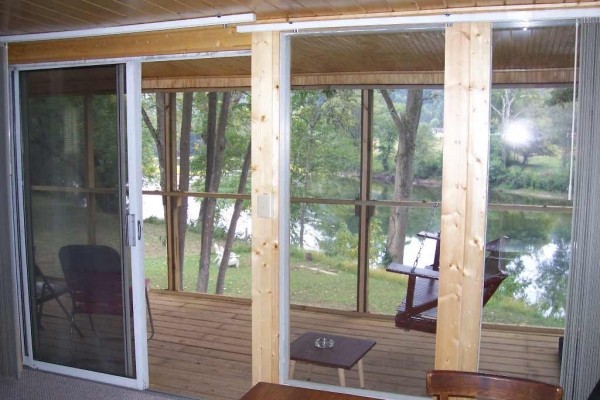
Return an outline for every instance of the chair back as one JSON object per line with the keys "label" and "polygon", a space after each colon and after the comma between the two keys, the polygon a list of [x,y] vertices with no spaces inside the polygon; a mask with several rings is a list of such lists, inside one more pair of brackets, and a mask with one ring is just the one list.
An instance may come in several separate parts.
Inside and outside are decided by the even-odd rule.
{"label": "chair back", "polygon": [[439,400],[447,400],[451,397],[458,397],[497,400],[561,400],[563,395],[563,389],[559,386],[526,379],[517,378],[473,372],[442,370],[434,370],[427,374],[426,381],[427,393],[434,396]]}
{"label": "chair back", "polygon": [[507,248],[510,240],[507,236],[502,236],[486,243],[485,250],[487,254],[485,258],[485,276],[487,277],[497,275],[506,275],[505,269],[508,259],[506,255]]}
{"label": "chair back", "polygon": [[93,314],[123,315],[123,287],[120,255],[115,249],[102,245],[66,245],[59,250],[59,257],[64,274],[66,282],[74,302],[74,312]]}

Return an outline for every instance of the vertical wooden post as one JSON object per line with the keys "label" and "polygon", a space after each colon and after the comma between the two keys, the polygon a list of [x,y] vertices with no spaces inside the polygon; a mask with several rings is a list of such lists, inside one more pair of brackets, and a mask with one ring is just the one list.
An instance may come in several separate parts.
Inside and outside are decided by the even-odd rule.
{"label": "vertical wooden post", "polygon": [[252,76],[251,80],[252,92],[252,147],[251,152],[252,164],[252,188],[251,192],[252,224],[252,378],[254,384],[260,381],[269,382],[279,382],[279,309],[279,220],[280,211],[278,207],[279,202],[280,118],[280,38],[278,32],[252,33]]}
{"label": "vertical wooden post", "polygon": [[443,175],[441,235],[440,278],[435,367],[439,369],[478,370],[484,262],[485,233],[487,212],[487,178],[489,151],[489,109],[491,78],[491,25],[487,23],[460,23],[446,29],[446,48],[445,69]]}
{"label": "vertical wooden post", "polygon": [[[373,89],[366,89],[361,91],[361,172],[360,201],[365,202],[369,200],[370,194],[370,188],[372,156],[373,94]],[[363,204],[359,207],[359,228],[360,232],[359,237],[358,284],[358,291],[357,295],[358,301],[357,312],[368,312],[368,297],[369,245],[370,219],[374,210],[374,206],[367,206]]]}
{"label": "vertical wooden post", "polygon": [[177,220],[177,209],[179,202],[179,198],[170,194],[177,190],[177,132],[176,93],[160,93],[165,99],[165,111],[164,109],[165,131],[165,187],[167,194],[165,198],[167,211],[165,216],[167,240],[168,278],[168,289],[178,291],[182,290],[181,279],[181,264],[179,258],[179,246]]}

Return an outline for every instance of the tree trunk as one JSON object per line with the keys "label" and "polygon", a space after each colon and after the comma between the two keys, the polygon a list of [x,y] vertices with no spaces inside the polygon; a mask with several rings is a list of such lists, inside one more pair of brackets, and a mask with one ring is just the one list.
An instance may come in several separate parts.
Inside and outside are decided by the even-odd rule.
{"label": "tree trunk", "polygon": [[[155,93],[156,114],[157,124],[155,128],[146,110],[142,108],[142,113],[143,119],[153,138],[156,146],[159,161],[160,183],[160,190],[164,192],[166,188],[166,172],[165,165],[166,161],[165,144],[166,137],[165,132],[165,104],[164,93]],[[163,218],[166,222],[167,205],[166,204],[166,196],[163,196]]]}
{"label": "tree trunk", "polygon": [[[230,255],[238,220],[241,213],[243,203],[243,199],[236,199],[234,206],[234,209],[223,250],[223,253],[216,283],[216,294],[223,294],[224,288],[225,277],[229,262]],[[247,148],[243,164],[237,193],[241,194],[245,193],[245,191],[251,158],[251,142],[249,142]]]}
{"label": "tree trunk", "polygon": [[[405,111],[400,117],[387,90],[382,88],[381,92],[398,133],[398,149],[396,155],[396,164],[394,184],[394,201],[409,200],[412,192],[412,184],[414,177],[413,163],[416,143],[416,139],[423,99],[423,89],[408,89]],[[408,217],[408,207],[393,207],[390,214],[388,227],[387,250],[393,262],[403,263]]]}
{"label": "tree trunk", "polygon": [[[222,174],[222,167],[226,142],[225,133],[230,105],[231,93],[227,92],[223,93],[222,101],[218,121],[216,119],[216,114],[218,103],[217,93],[212,92],[208,94],[209,100],[209,116],[207,126],[207,154],[206,177],[205,187],[207,192],[217,192],[219,187]],[[216,198],[206,198],[202,203],[200,219],[202,224],[202,232],[199,267],[199,273],[197,285],[197,291],[202,292],[207,292],[208,287],[211,247],[213,242],[214,232],[214,225],[216,206]]]}
{"label": "tree trunk", "polygon": [[[183,96],[182,115],[179,152],[179,174],[178,191],[185,192],[189,191],[190,177],[190,143],[193,101],[193,92],[184,92]],[[180,287],[183,287],[183,283],[185,246],[187,228],[188,196],[183,196],[179,205],[177,215],[178,242],[180,277]]]}
{"label": "tree trunk", "polygon": [[156,146],[159,161],[160,181],[160,189],[164,192],[166,183],[165,162],[165,137],[164,133],[165,125],[165,117],[164,113],[165,105],[164,98],[162,93],[155,93],[155,100],[156,108],[157,126],[154,127],[146,110],[142,108],[142,113],[143,119],[153,138]]}

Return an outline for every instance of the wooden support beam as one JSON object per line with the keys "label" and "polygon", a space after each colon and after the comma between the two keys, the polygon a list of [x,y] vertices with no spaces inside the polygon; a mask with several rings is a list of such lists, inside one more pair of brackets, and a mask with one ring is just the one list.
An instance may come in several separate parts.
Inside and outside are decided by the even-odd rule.
{"label": "wooden support beam", "polygon": [[238,33],[235,27],[210,27],[204,28],[183,29],[121,35],[20,43],[14,43],[9,46],[9,62],[13,64],[94,59],[128,57],[152,55],[183,54],[202,52],[236,50],[250,50],[250,34]]}
{"label": "wooden support beam", "polygon": [[[165,185],[168,192],[173,192],[177,190],[177,125],[177,109],[176,92],[171,93],[158,93],[157,96],[164,96],[164,106],[165,162]],[[170,290],[178,291],[182,289],[181,270],[181,263],[179,259],[179,240],[177,222],[177,208],[180,203],[180,198],[167,195],[164,197],[166,206],[165,222],[166,220],[167,245],[168,285]]]}
{"label": "wooden support beam", "polygon": [[279,378],[279,314],[280,310],[279,297],[279,229],[280,211],[278,206],[280,194],[279,186],[280,134],[280,41],[279,32],[253,33],[252,40],[252,110],[251,114],[252,144],[251,154],[252,186],[251,192],[252,224],[252,374],[253,385],[260,381],[277,383]]}
{"label": "wooden support beam", "polygon": [[[372,152],[373,101],[373,89],[366,89],[361,91],[361,174],[360,201],[366,202],[370,199]],[[368,311],[368,281],[369,261],[370,221],[375,206],[368,205],[357,206],[359,211],[357,215],[359,218],[359,248],[357,298],[358,298],[357,311],[363,313]]]}
{"label": "wooden support beam", "polygon": [[[421,85],[431,87],[443,85],[443,72],[422,73],[412,72],[387,72],[339,73],[335,74],[324,73],[314,74],[298,74],[291,77],[292,86],[298,88],[324,87],[341,85],[350,87],[371,86],[375,87],[388,85],[399,86]],[[199,89],[203,90],[218,89],[244,89],[250,86],[250,75],[233,75],[229,76],[169,77],[157,77],[143,78],[142,87],[144,91]],[[539,70],[499,70],[493,72],[493,84],[498,85],[558,85],[573,83],[573,68],[559,69],[555,68]],[[222,59],[225,64],[227,59]]]}
{"label": "wooden support beam", "polygon": [[462,23],[446,28],[446,53],[445,70],[443,170],[440,271],[440,280],[435,363],[436,369],[477,370],[478,366],[481,320],[485,235],[487,211],[487,178],[489,147],[489,109],[491,78],[491,25],[487,23]]}

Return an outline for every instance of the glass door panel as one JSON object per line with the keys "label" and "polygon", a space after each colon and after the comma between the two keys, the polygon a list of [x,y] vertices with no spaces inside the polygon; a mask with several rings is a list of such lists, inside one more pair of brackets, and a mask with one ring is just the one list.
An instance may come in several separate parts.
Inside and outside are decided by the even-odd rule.
{"label": "glass door panel", "polygon": [[126,138],[124,126],[124,67],[115,65],[71,68],[20,72],[20,83],[25,213],[25,224],[32,347],[34,360],[130,378],[135,377],[131,307],[130,255],[126,243],[127,189]]}

